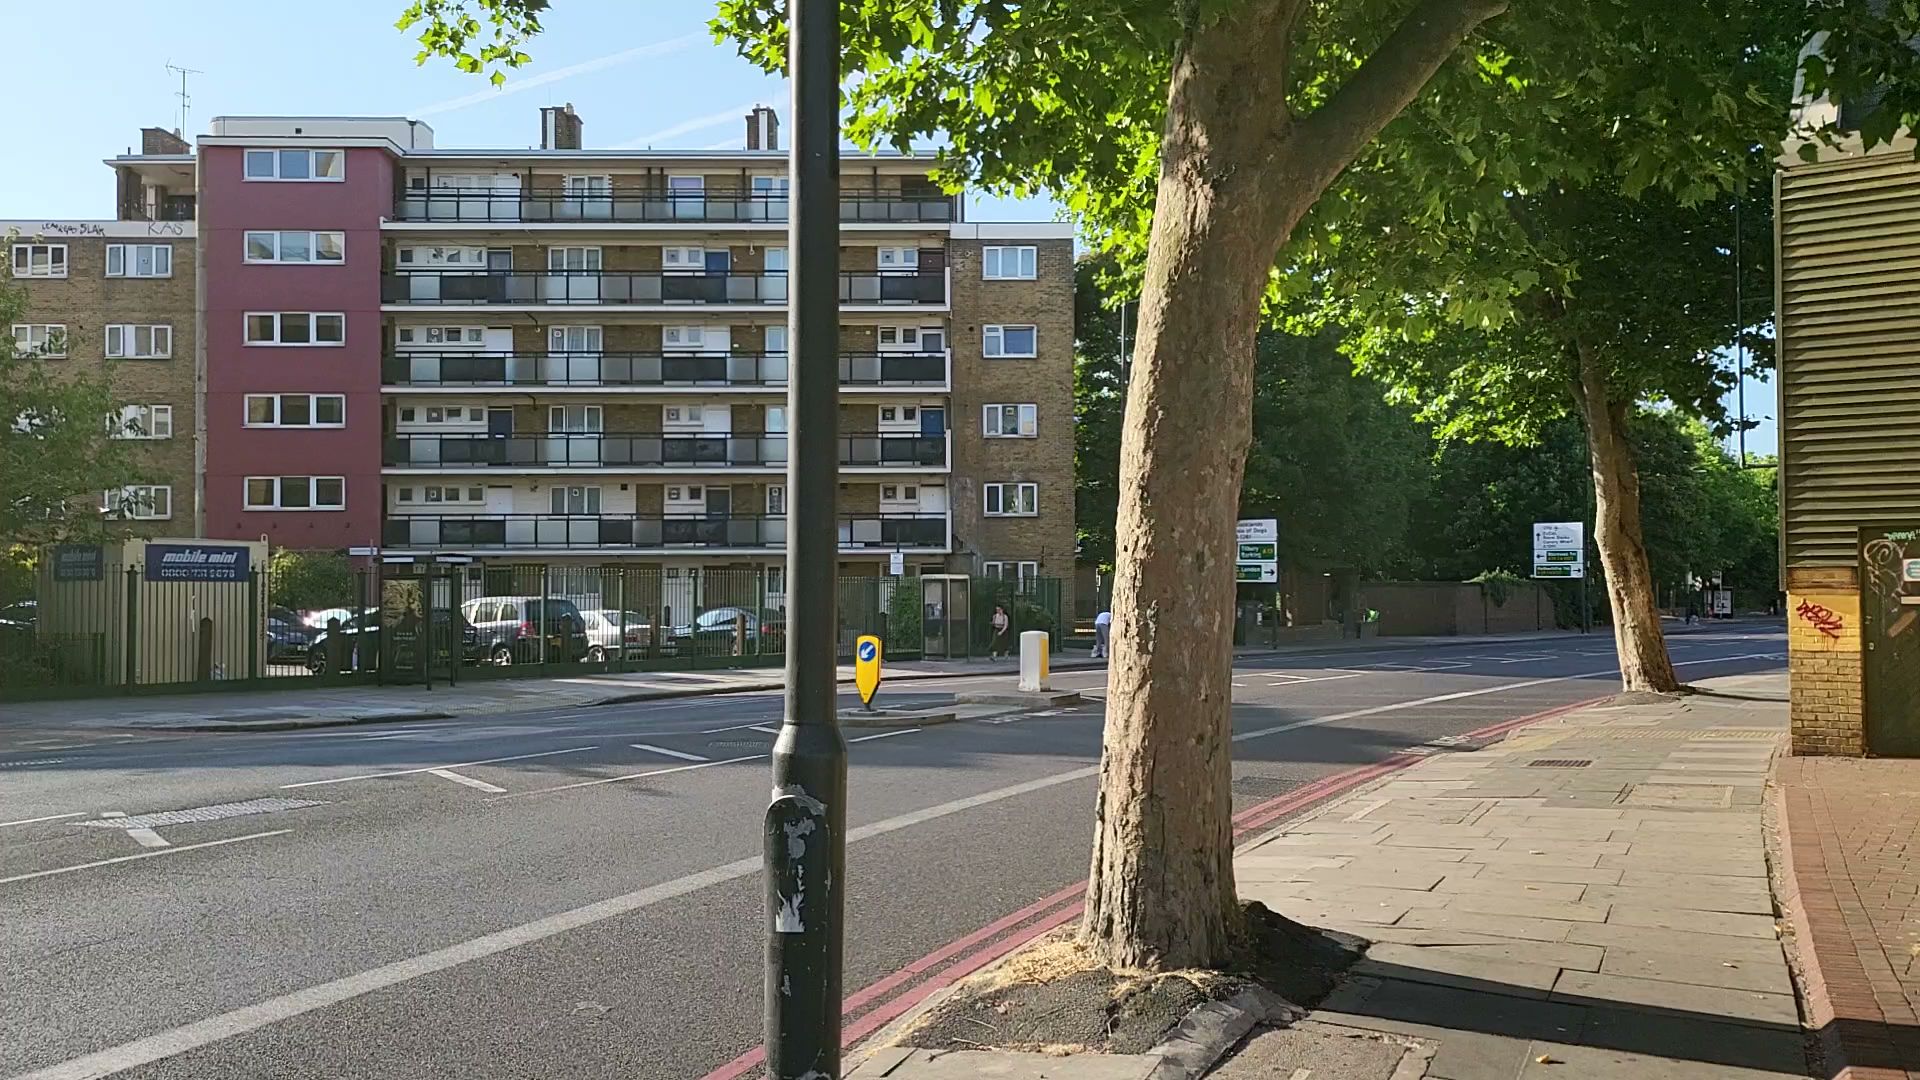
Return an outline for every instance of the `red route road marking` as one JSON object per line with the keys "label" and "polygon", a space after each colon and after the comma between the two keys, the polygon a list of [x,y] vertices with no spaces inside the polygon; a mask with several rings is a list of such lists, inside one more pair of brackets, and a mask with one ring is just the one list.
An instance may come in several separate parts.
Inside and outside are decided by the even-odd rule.
{"label": "red route road marking", "polygon": [[[931,970],[924,980],[846,1024],[842,1034],[843,1047],[850,1048],[941,989],[1077,917],[1084,908],[1080,898],[1086,887],[1084,881],[1040,900],[962,937],[845,998],[842,1017],[849,1017],[871,1001]],[[1383,761],[1337,773],[1245,809],[1233,817],[1235,841],[1290,812],[1424,760],[1422,756],[1397,753]],[[1562,715],[1607,699],[1598,697],[1504,721],[1465,733],[1462,738],[1483,739],[1535,722]],[[764,1062],[764,1047],[756,1047],[705,1075],[701,1080],[736,1080]],[[1062,908],[935,971],[935,966],[1062,903]]]}

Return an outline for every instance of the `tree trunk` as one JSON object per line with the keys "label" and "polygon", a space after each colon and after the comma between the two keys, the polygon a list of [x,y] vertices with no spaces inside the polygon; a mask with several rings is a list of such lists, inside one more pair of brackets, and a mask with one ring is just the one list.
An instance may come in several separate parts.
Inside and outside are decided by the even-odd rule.
{"label": "tree trunk", "polygon": [[1269,271],[1286,236],[1356,152],[1407,104],[1474,26],[1502,9],[1505,0],[1424,0],[1326,107],[1295,121],[1283,104],[1292,30],[1306,0],[1267,0],[1190,31],[1173,65],[1158,187],[1122,434],[1108,705],[1083,940],[1108,965],[1153,969],[1219,966],[1228,958],[1240,924],[1232,866],[1230,698],[1236,515],[1250,433],[1254,346]]}
{"label": "tree trunk", "polygon": [[1603,566],[1624,690],[1672,692],[1681,688],[1664,642],[1648,558],[1642,538],[1639,483],[1633,448],[1627,436],[1628,402],[1614,400],[1609,391],[1604,364],[1594,348],[1583,343],[1577,347],[1579,379],[1576,395],[1587,430],[1595,498],[1595,540]]}

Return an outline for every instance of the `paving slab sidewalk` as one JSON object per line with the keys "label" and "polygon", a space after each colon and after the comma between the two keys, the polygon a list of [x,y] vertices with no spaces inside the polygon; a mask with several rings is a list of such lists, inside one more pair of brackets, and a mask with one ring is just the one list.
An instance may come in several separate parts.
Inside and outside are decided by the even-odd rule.
{"label": "paving slab sidewalk", "polygon": [[[706,694],[780,690],[785,683],[782,669],[775,667],[681,672],[656,672],[517,679],[470,679],[457,685],[302,687],[300,676],[289,676],[287,688],[252,691],[99,697],[31,702],[0,702],[0,733],[9,728],[62,728],[247,731],[476,716],[533,709],[582,708]],[[1486,646],[1580,638],[1575,632],[1533,634],[1345,640],[1273,649],[1250,647],[1235,651],[1245,657],[1460,645]],[[887,680],[892,684],[944,677],[1016,673],[1017,662],[975,659],[968,661],[914,661],[888,665]],[[1105,667],[1105,662],[1066,652],[1051,665],[1055,672]],[[840,668],[840,682],[852,683],[851,665]],[[1738,629],[1729,624],[1714,629]]]}
{"label": "paving slab sidewalk", "polygon": [[[1356,933],[1376,944],[1321,1008],[1291,1029],[1260,1029],[1208,1075],[1226,1079],[1309,1076],[1314,1080],[1574,1080],[1752,1080],[1809,1075],[1794,987],[1775,925],[1763,821],[1768,772],[1786,732],[1785,673],[1710,679],[1712,694],[1653,704],[1589,707],[1529,726],[1480,751],[1436,754],[1244,846],[1235,861],[1240,894],[1299,920]],[[1069,1075],[1127,1076],[1128,1062],[1086,1074],[989,1053],[944,1054],[937,1074],[907,1061],[852,1076],[915,1080],[951,1075],[993,1075],[1026,1080]]]}
{"label": "paving slab sidewalk", "polygon": [[1920,1075],[1920,880],[1920,760],[1783,757],[1775,765],[1777,816],[1784,860],[1782,902],[1793,925],[1796,962],[1804,980],[1809,1026],[1816,1030],[1827,1076],[1852,1080],[1906,1080]]}

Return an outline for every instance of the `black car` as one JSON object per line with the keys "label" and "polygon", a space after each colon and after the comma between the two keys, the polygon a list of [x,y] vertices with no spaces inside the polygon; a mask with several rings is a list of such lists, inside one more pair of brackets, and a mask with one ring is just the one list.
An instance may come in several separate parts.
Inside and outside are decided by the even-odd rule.
{"label": "black car", "polygon": [[577,662],[587,657],[592,646],[582,612],[571,600],[533,596],[486,596],[465,601],[460,607],[467,662],[500,666],[540,662]]}
{"label": "black car", "polygon": [[[339,634],[344,644],[347,670],[371,668],[379,648],[380,614],[377,610],[370,610],[340,624]],[[331,635],[328,629],[322,628],[310,636],[304,656],[308,670],[316,674],[326,673],[332,661]],[[356,664],[353,657],[357,650],[366,657]]]}
{"label": "black car", "polygon": [[297,661],[306,657],[316,632],[295,621],[269,616],[266,633],[267,655],[269,663],[278,662]]}
{"label": "black car", "polygon": [[670,642],[682,649],[697,654],[718,655],[731,653],[744,616],[745,641],[744,646],[747,652],[776,651],[784,647],[785,617],[783,613],[768,611],[757,612],[735,605],[710,609],[698,615],[692,623],[675,626],[671,631]]}
{"label": "black car", "polygon": [[[347,654],[346,670],[371,670],[385,661],[382,651],[383,612],[377,609],[368,611],[340,625],[340,635]],[[422,647],[421,632],[424,628],[417,613],[404,612],[396,616],[386,612],[384,620],[392,622],[396,637],[394,663],[401,670],[416,668],[419,662],[417,650]],[[459,652],[467,662],[472,662],[473,630],[459,613],[434,612],[432,617],[441,634],[449,635],[449,640],[460,642]],[[316,674],[326,673],[332,663],[329,631],[321,629],[313,635],[305,653],[307,670]]]}

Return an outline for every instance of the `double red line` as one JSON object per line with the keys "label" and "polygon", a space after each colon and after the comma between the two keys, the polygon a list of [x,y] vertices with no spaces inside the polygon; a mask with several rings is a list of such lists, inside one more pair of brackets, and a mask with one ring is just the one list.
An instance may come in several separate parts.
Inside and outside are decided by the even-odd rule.
{"label": "double red line", "polygon": [[[935,993],[1081,915],[1086,884],[1084,880],[1010,914],[923,957],[847,997],[843,1004],[843,1046],[852,1047]],[[1312,804],[1422,761],[1422,755],[1400,752],[1383,761],[1337,773],[1245,809],[1233,817],[1235,841]],[[1465,733],[1466,739],[1483,740],[1524,725],[1583,708],[1604,699],[1597,698],[1502,722]],[[763,1063],[765,1048],[757,1047],[707,1074],[701,1080],[736,1080]]]}

